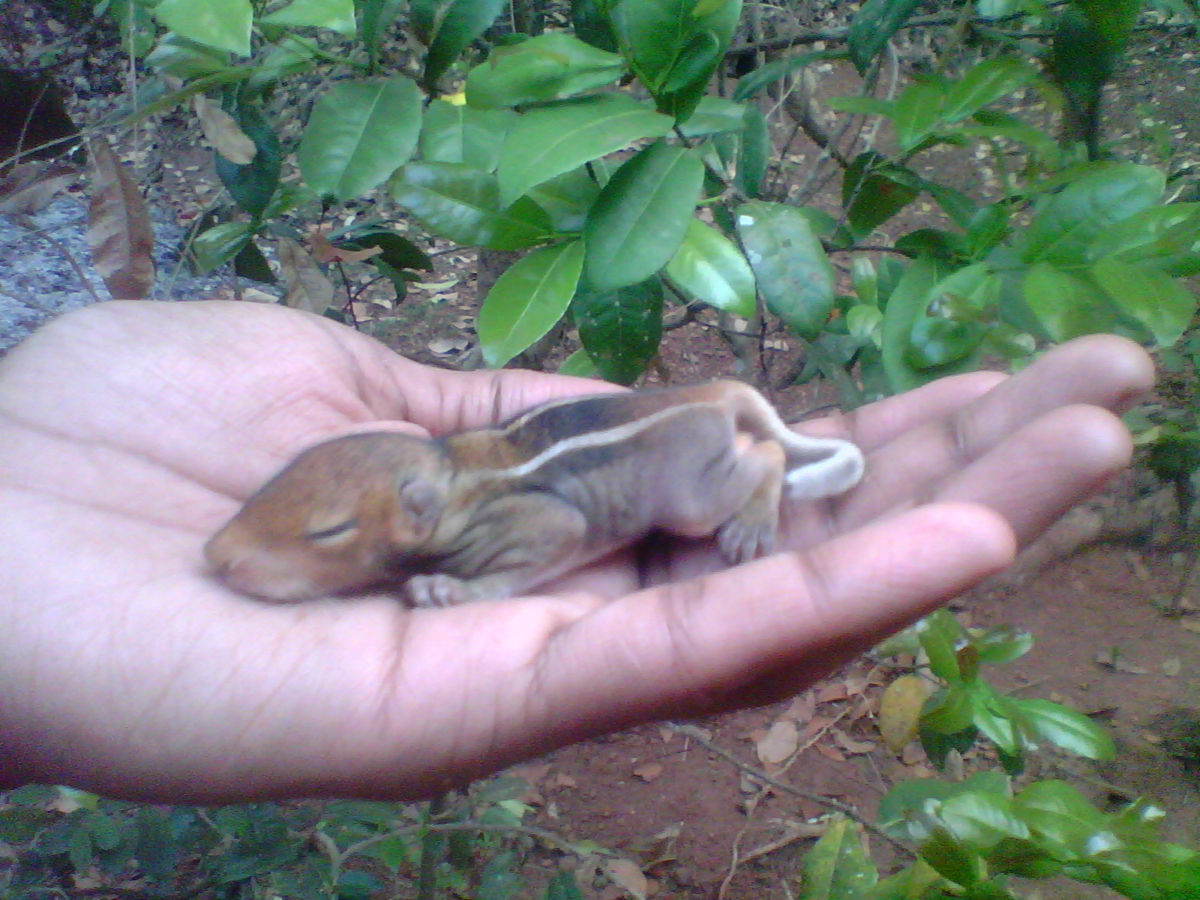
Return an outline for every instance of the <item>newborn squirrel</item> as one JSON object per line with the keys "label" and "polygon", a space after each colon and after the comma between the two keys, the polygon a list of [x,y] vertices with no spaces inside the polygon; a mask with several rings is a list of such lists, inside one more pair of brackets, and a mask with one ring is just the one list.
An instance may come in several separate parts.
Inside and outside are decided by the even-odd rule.
{"label": "newborn squirrel", "polygon": [[806,437],[791,431],[757,390],[738,382],[720,381],[697,386],[565,398],[541,404],[499,425],[428,440],[392,432],[356,433],[308,448],[248,500],[236,516],[209,540],[204,552],[214,571],[231,587],[266,600],[289,602],[403,582],[409,599],[416,606],[441,606],[516,595],[656,531],[687,537],[717,536],[718,549],[732,565],[771,552],[783,498],[817,498],[845,492],[860,480],[864,466],[861,451],[847,440]]}

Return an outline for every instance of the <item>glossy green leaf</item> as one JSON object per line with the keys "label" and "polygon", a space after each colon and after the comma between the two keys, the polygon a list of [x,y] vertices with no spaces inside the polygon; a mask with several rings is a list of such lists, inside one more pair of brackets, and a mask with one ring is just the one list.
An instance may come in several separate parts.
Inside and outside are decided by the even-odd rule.
{"label": "glossy green leaf", "polygon": [[214,164],[216,173],[239,207],[256,219],[261,218],[274,196],[279,185],[282,162],[281,144],[258,104],[252,101],[240,100],[231,109],[227,109],[243,132],[255,144],[256,152],[254,158],[246,165],[236,165],[220,154],[215,154]]}
{"label": "glossy green leaf", "polygon": [[843,176],[842,201],[847,211],[849,225],[855,236],[864,237],[870,234],[876,227],[889,219],[914,200],[920,193],[920,181],[914,173],[905,167],[885,162],[875,151],[867,151],[853,160]]}
{"label": "glossy green leaf", "polygon": [[585,349],[580,348],[569,355],[557,369],[557,374],[566,376],[595,378],[599,377],[598,368]]}
{"label": "glossy green leaf", "polygon": [[855,293],[860,303],[872,305],[876,304],[879,298],[878,285],[878,279],[875,266],[870,257],[860,254],[854,256],[851,260],[851,278]]}
{"label": "glossy green leaf", "polygon": [[625,63],[619,55],[600,50],[564,32],[552,32],[535,37],[513,46],[496,48],[485,61],[472,69],[466,81],[467,104],[482,109],[492,109],[560,99],[602,87],[618,80],[625,73]]}
{"label": "glossy green leaf", "polygon": [[254,240],[249,240],[237,253],[233,259],[233,267],[235,275],[246,278],[266,284],[276,284],[278,279],[262,251]]}
{"label": "glossy green leaf", "polygon": [[969,362],[989,330],[979,323],[964,323],[941,318],[921,317],[914,323],[910,336],[910,344],[906,352],[905,362],[917,370],[940,369],[951,364]]}
{"label": "glossy green leaf", "polygon": [[922,845],[920,849],[921,858],[940,874],[954,883],[965,886],[974,885],[979,879],[979,871],[975,854],[956,840],[943,828],[938,828]]}
{"label": "glossy green leaf", "polygon": [[700,137],[712,134],[727,132],[741,132],[745,126],[745,115],[748,107],[744,104],[735,102],[718,97],[709,96],[701,99],[692,115],[680,127],[680,132],[686,137]]}
{"label": "glossy green leaf", "polygon": [[977,650],[981,662],[988,664],[1002,664],[1010,662],[1026,654],[1033,647],[1033,638],[1029,632],[1017,631],[1003,627],[989,629],[981,634],[971,634],[970,641]]}
{"label": "glossy green leaf", "polygon": [[968,194],[926,179],[920,179],[920,187],[930,194],[942,209],[956,225],[967,228],[979,209],[978,203]]}
{"label": "glossy green leaf", "polygon": [[968,845],[978,847],[991,847],[1005,838],[1026,839],[1030,834],[1029,829],[1012,811],[1011,798],[1005,794],[980,791],[960,791],[949,797],[943,802],[937,816],[954,838]]}
{"label": "glossy green leaf", "polygon": [[1164,206],[1154,206],[1133,215],[1107,229],[1093,240],[1086,250],[1086,258],[1094,262],[1111,255],[1128,264],[1147,264],[1160,269],[1168,275],[1181,276],[1200,274],[1200,203],[1177,203]]}
{"label": "glossy green leaf", "polygon": [[163,0],[154,9],[154,15],[164,25],[182,37],[200,44],[244,56],[249,56],[251,52],[250,38],[252,23],[252,8],[249,0],[208,0],[202,3],[191,0]]}
{"label": "glossy green leaf", "polygon": [[589,214],[584,229],[584,237],[587,247],[586,276],[589,289],[603,291],[643,281],[667,264],[682,242],[698,200],[704,172],[700,159],[691,151],[659,141],[642,150],[625,162],[602,189]]}
{"label": "glossy green leaf", "polygon": [[835,278],[832,266],[807,217],[794,207],[761,201],[749,201],[736,210],[739,236],[768,308],[798,334],[812,339],[821,331],[833,308],[835,292]]}
{"label": "glossy green leaf", "polygon": [[600,191],[600,186],[584,167],[555,177],[529,189],[526,195],[548,213],[556,232],[582,232],[588,214]]}
{"label": "glossy green leaf", "polygon": [[613,52],[618,51],[618,43],[607,16],[605,0],[571,0],[571,18],[576,36],[587,43],[602,50]]}
{"label": "glossy green leaf", "polygon": [[370,54],[373,66],[377,61],[378,51],[381,42],[400,10],[405,5],[404,0],[359,0],[361,39]]}
{"label": "glossy green leaf", "polygon": [[958,265],[966,254],[966,246],[961,236],[952,232],[931,228],[921,228],[898,237],[894,245],[897,250],[912,258],[926,257]]}
{"label": "glossy green leaf", "polygon": [[1037,70],[1027,62],[1010,56],[977,62],[965,76],[950,88],[946,95],[941,117],[945,122],[952,123],[962,120],[988,105],[1010,94],[1037,78]]}
{"label": "glossy green leaf", "polygon": [[621,384],[630,384],[640,376],[649,360],[657,353],[662,331],[663,286],[659,277],[652,277],[642,282],[609,291],[579,291],[571,303],[572,316],[578,328],[584,348],[602,378]]}
{"label": "glossy green leaf", "polygon": [[1086,175],[1039,203],[1032,221],[1022,237],[1022,260],[1028,263],[1045,262],[1069,265],[1081,263],[1088,247],[1109,228],[1155,204],[1162,195],[1166,178],[1158,169],[1127,163],[1117,163]]}
{"label": "glossy green leaf", "polygon": [[666,266],[666,274],[678,285],[690,294],[719,309],[749,318],[755,311],[755,284],[753,272],[739,249],[719,231],[693,218],[688,223],[686,235],[675,255]]}
{"label": "glossy green leaf", "polygon": [[929,660],[930,668],[934,675],[946,682],[951,683],[961,680],[961,674],[955,650],[964,635],[961,627],[951,613],[944,610],[940,610],[919,621],[915,627],[921,646]]}
{"label": "glossy green leaf", "polygon": [[825,60],[846,58],[847,54],[843,51],[822,50],[806,52],[767,63],[757,68],[739,80],[733,95],[734,101],[743,101],[752,97],[765,87],[813,63]]}
{"label": "glossy green leaf", "polygon": [[159,40],[154,49],[146,58],[146,64],[159,72],[186,80],[200,77],[224,70],[230,66],[230,58],[228,53],[184,38],[172,32],[167,32]]}
{"label": "glossy green leaf", "polygon": [[933,132],[941,121],[941,114],[945,99],[944,91],[940,86],[930,83],[916,83],[906,88],[896,100],[893,117],[893,123],[896,133],[898,148],[902,154],[913,150]]}
{"label": "glossy green leaf", "polygon": [[461,53],[492,24],[505,7],[505,0],[412,0],[410,7],[410,24],[419,40],[428,48],[424,66],[423,81],[428,87],[432,87]]}
{"label": "glossy green leaf", "polygon": [[878,115],[890,118],[894,113],[895,103],[877,98],[858,95],[830,97],[826,104],[833,110],[858,115]]}
{"label": "glossy green leaf", "polygon": [[498,185],[495,175],[462,165],[449,163],[409,163],[398,172],[391,185],[392,195],[433,233],[461,244],[499,250],[521,249],[540,242],[551,234],[550,219],[543,210],[526,197],[505,208],[500,202]]}
{"label": "glossy green leaf", "polygon": [[419,141],[419,151],[423,161],[461,163],[488,172],[494,171],[499,164],[501,149],[509,128],[518,120],[517,114],[509,110],[481,110],[439,99],[431,102],[425,109]]}
{"label": "glossy green leaf", "polygon": [[388,229],[366,228],[350,231],[336,239],[331,239],[335,246],[358,250],[376,247],[381,248],[381,253],[370,259],[384,261],[396,269],[416,269],[432,271],[434,266],[430,257],[409,239]]}
{"label": "glossy green leaf", "polygon": [[1093,759],[1112,759],[1115,753],[1115,747],[1111,738],[1105,730],[1092,722],[1089,718],[1066,707],[1048,700],[1009,698],[1009,702],[1018,717],[1018,724],[1033,735],[1073,754]]}
{"label": "glossy green leaf", "polygon": [[556,106],[531,110],[521,115],[520,119],[509,131],[502,150],[498,173],[502,198],[507,202],[514,200],[533,186],[609,153],[625,148],[638,139],[662,136],[672,129],[672,120],[651,110],[631,97],[614,93]]}
{"label": "glossy green leaf", "polygon": [[1042,780],[1030,784],[1017,794],[1013,802],[1014,811],[1041,839],[1048,839],[1079,856],[1086,854],[1089,838],[1105,828],[1105,815],[1091,805],[1075,788],[1063,782],[1054,780]]}
{"label": "glossy green leaf", "polygon": [[891,38],[904,24],[920,4],[920,0],[867,0],[854,15],[847,33],[847,40],[851,59],[860,74],[865,74],[870,64]]}
{"label": "glossy green leaf", "polygon": [[353,199],[378,186],[410,158],[416,147],[421,125],[421,93],[413,81],[403,76],[336,83],[318,100],[297,151],[298,164],[305,182],[315,191],[343,200]]}
{"label": "glossy green leaf", "polygon": [[815,845],[805,854],[802,865],[802,880],[805,900],[849,900],[862,897],[864,892],[874,887],[878,880],[878,872],[865,850],[857,825],[838,813],[831,818],[824,833]]}
{"label": "glossy green leaf", "polygon": [[207,274],[234,258],[250,240],[251,232],[249,222],[231,222],[217,225],[196,236],[191,243],[190,248],[196,259],[196,269],[198,274]]}
{"label": "glossy green leaf", "polygon": [[773,150],[770,136],[769,123],[760,108],[754,104],[746,104],[744,116],[744,125],[739,146],[736,175],[736,185],[751,199],[759,198],[763,183]]}
{"label": "glossy green leaf", "polygon": [[1115,313],[1106,295],[1091,281],[1058,268],[1046,262],[1037,262],[1026,271],[1021,287],[1023,300],[1052,340],[1062,342],[1085,334],[1111,332],[1116,324]]}
{"label": "glossy green leaf", "polygon": [[263,16],[260,21],[265,24],[299,27],[310,27],[327,29],[338,33],[346,37],[354,37],[357,31],[354,0],[293,0],[287,5]]}
{"label": "glossy green leaf", "polygon": [[[882,361],[890,389],[897,393],[917,387],[928,379],[920,372],[912,368],[907,361],[911,333],[916,321],[924,315],[937,280],[935,265],[925,260],[916,260],[905,272],[888,299],[884,312],[882,331],[883,342]],[[947,677],[939,672],[939,677]]]}
{"label": "glossy green leaf", "polygon": [[701,7],[696,0],[614,0],[608,4],[609,19],[622,51],[633,70],[654,96],[659,110],[682,121],[687,118],[704,95],[711,75],[721,61],[737,26],[742,4],[740,0],[722,0]]}
{"label": "glossy green leaf", "polygon": [[477,320],[477,330],[485,362],[494,369],[502,366],[544,336],[562,316],[574,295],[582,268],[584,249],[580,241],[571,241],[534,251],[508,268],[495,283],[481,306]]}
{"label": "glossy green leaf", "polygon": [[981,208],[969,221],[964,241],[968,252],[972,258],[982,258],[1000,242],[1009,233],[1009,212],[1000,204],[993,204]]}
{"label": "glossy green leaf", "polygon": [[1091,270],[1093,277],[1117,306],[1148,329],[1160,347],[1169,347],[1180,339],[1196,312],[1198,299],[1184,286],[1169,276],[1149,266],[1128,264],[1112,257],[1106,257],[1095,264]]}
{"label": "glossy green leaf", "polygon": [[266,56],[246,82],[248,94],[253,97],[260,97],[281,80],[300,73],[311,71],[314,65],[315,53],[307,46],[291,41],[285,41],[269,49]]}

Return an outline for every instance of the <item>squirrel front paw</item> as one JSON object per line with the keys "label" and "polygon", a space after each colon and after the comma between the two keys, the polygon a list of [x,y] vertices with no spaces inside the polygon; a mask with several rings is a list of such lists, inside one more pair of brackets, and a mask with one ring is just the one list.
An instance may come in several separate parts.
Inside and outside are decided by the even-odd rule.
{"label": "squirrel front paw", "polygon": [[432,608],[447,607],[468,602],[475,599],[469,583],[449,575],[441,574],[415,576],[409,579],[406,586],[407,595],[414,606],[420,608]]}

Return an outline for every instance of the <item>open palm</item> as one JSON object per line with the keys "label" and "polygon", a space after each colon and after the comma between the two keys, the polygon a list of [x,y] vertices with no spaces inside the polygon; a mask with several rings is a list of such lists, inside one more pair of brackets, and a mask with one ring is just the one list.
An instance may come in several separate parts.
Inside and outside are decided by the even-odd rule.
{"label": "open palm", "polygon": [[1059,348],[1013,379],[985,373],[943,380],[810,430],[851,437],[868,453],[868,477],[844,498],[789,510],[785,554],[720,571],[705,546],[663,545],[652,554],[615,556],[552,587],[546,595],[439,610],[409,610],[388,596],[274,607],[230,593],[204,572],[200,547],[250,493],[300,449],[332,435],[378,423],[438,433],[487,424],[550,397],[595,390],[594,383],[526,372],[452,373],[418,365],[331,321],[277,307],[218,303],[109,303],[58,319],[0,362],[0,787],[30,781],[59,782],[138,799],[215,801],[320,794],[422,797],[555,746],[657,717],[716,711],[787,696],[1008,562],[1017,543],[1029,540],[1128,461],[1129,438],[1113,414],[1150,386],[1153,372],[1143,351],[1120,338],[1094,337]]}

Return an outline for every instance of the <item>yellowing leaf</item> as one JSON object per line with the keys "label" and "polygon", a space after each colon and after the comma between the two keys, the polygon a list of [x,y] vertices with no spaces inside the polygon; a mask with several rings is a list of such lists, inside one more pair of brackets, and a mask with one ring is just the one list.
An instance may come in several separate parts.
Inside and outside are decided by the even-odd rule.
{"label": "yellowing leaf", "polygon": [[249,165],[255,158],[257,151],[256,145],[242,130],[235,119],[218,105],[203,95],[195,95],[193,99],[193,106],[201,125],[202,130],[206,138],[220,155],[235,165]]}
{"label": "yellowing leaf", "polygon": [[917,736],[921,709],[931,690],[931,685],[920,675],[904,675],[892,682],[884,692],[880,703],[879,718],[879,729],[884,742],[893,753],[898,753]]}
{"label": "yellowing leaf", "polygon": [[799,748],[799,732],[794,722],[787,720],[781,720],[774,723],[765,737],[756,743],[756,752],[761,762],[765,765],[778,765],[784,762]]}

